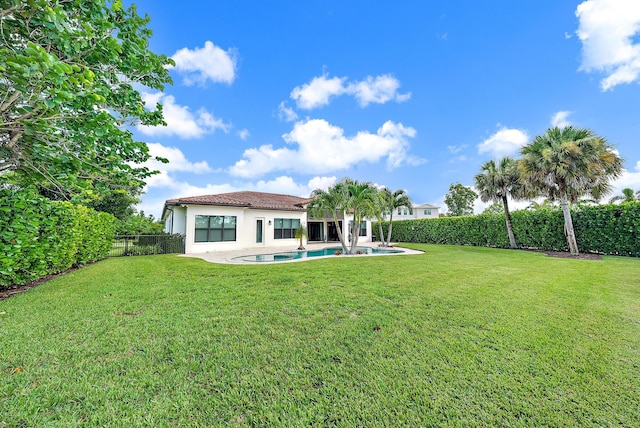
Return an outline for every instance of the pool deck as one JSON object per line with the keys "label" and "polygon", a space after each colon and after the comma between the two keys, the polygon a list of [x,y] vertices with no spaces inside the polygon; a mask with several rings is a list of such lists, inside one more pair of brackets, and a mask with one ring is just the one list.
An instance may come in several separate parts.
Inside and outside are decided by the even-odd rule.
{"label": "pool deck", "polygon": [[[304,258],[284,261],[262,262],[252,262],[237,260],[233,260],[234,258],[251,255],[292,252],[297,251],[297,246],[289,247],[259,247],[240,250],[228,251],[219,251],[203,253],[189,253],[182,256],[189,257],[200,258],[209,262],[223,264],[264,264],[285,263],[302,262],[320,258],[337,257],[331,256]],[[395,250],[402,250],[402,253],[386,254],[353,255],[348,257],[367,257],[415,254],[422,254],[422,252],[400,247],[394,247]],[[320,250],[329,247],[339,247],[342,245],[338,242],[331,242],[327,243],[310,243],[305,245],[305,249],[309,251]],[[378,248],[380,243],[374,242],[364,242],[358,244],[358,247],[365,247]]]}

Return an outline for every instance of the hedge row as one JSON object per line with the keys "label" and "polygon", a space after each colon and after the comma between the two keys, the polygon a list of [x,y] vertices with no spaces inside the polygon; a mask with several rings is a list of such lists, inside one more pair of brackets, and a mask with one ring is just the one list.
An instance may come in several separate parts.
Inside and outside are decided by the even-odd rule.
{"label": "hedge row", "polygon": [[61,272],[70,268],[80,266],[106,257],[111,247],[115,230],[115,218],[111,215],[66,202],[52,201],[30,191],[10,189],[0,189],[0,287],[16,284],[23,284],[47,275]]}
{"label": "hedge row", "polygon": [[[640,202],[618,204],[577,207],[572,209],[572,216],[579,250],[584,252],[640,257]],[[503,214],[482,214],[476,216],[394,221],[392,240],[398,242],[409,242],[479,246],[510,248]],[[545,250],[564,251],[568,250],[564,233],[564,221],[561,209],[542,209],[533,211],[521,210],[512,213],[512,223],[518,247]],[[375,222],[372,229],[377,239],[378,227]],[[384,222],[383,227],[386,233],[388,222]]]}

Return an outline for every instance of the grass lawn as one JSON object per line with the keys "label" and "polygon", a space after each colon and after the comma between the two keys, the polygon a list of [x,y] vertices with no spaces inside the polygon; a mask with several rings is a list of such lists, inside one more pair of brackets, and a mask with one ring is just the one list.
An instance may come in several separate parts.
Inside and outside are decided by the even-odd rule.
{"label": "grass lawn", "polygon": [[278,265],[218,265],[173,255],[113,258],[70,273],[0,303],[0,427],[27,426],[367,426],[640,426],[640,259],[608,257],[595,261],[550,258],[540,253],[451,246],[409,245],[426,253],[420,256],[344,257]]}

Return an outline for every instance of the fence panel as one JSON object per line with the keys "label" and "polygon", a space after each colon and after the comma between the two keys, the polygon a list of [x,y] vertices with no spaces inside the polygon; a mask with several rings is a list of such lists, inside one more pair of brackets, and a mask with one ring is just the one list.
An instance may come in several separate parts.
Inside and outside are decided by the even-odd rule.
{"label": "fence panel", "polygon": [[109,257],[146,255],[163,254],[185,254],[185,235],[181,234],[174,234],[172,235],[116,235],[111,249],[109,253]]}

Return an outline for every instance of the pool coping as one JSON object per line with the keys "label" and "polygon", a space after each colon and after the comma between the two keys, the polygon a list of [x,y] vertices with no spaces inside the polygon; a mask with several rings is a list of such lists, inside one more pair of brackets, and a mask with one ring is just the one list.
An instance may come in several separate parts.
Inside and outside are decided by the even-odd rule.
{"label": "pool coping", "polygon": [[[227,251],[221,251],[202,253],[188,253],[181,256],[186,257],[199,258],[212,263],[225,264],[258,265],[287,263],[304,262],[329,258],[342,257],[367,257],[390,256],[397,256],[413,254],[422,254],[423,252],[402,247],[395,247],[392,242],[393,249],[398,250],[402,250],[402,252],[386,254],[358,254],[346,256],[343,255],[339,256],[332,255],[279,261],[265,261],[257,262],[237,260],[232,260],[235,258],[253,255],[294,252],[298,251],[297,247],[263,247],[249,248],[241,250]],[[312,243],[305,246],[307,251],[321,250],[325,248],[340,246],[340,242],[333,242],[329,243]],[[362,247],[379,248],[379,244],[375,242],[364,242],[358,244],[358,247]]]}

